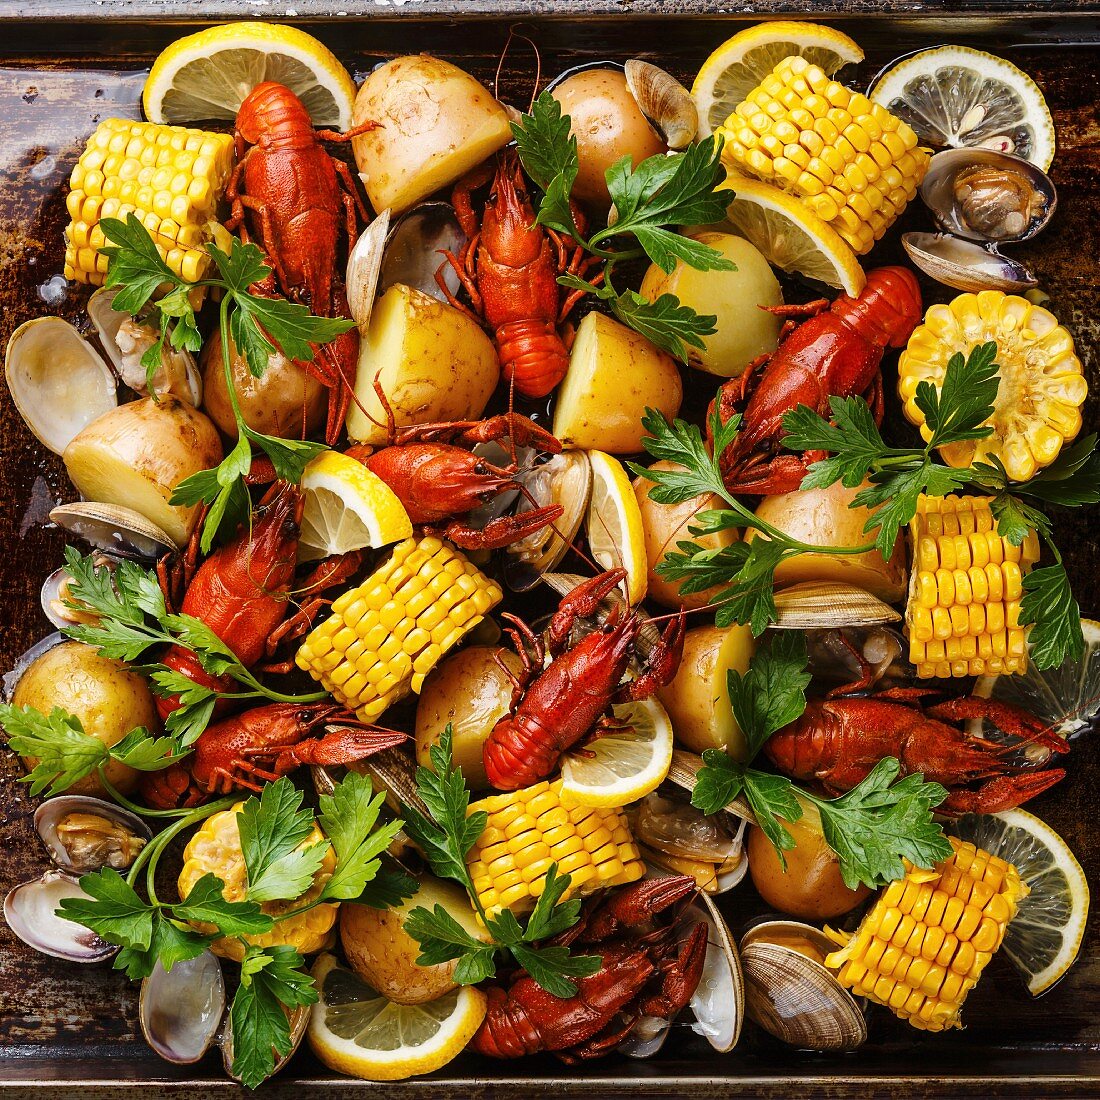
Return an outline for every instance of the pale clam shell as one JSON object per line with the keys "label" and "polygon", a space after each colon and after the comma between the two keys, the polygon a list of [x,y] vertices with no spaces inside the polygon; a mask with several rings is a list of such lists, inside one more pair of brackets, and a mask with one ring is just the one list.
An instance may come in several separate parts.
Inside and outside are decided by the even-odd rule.
{"label": "pale clam shell", "polygon": [[410,209],[393,223],[386,240],[378,289],[380,295],[397,283],[410,286],[440,301],[448,301],[436,280],[436,273],[441,270],[444,284],[452,295],[457,294],[460,284],[459,277],[443,255],[444,249],[457,256],[467,240],[450,203],[438,202],[425,202]]}
{"label": "pale clam shell", "polygon": [[692,141],[698,130],[698,110],[690,92],[666,71],[646,61],[631,59],[626,62],[624,68],[627,84],[640,110],[668,147],[673,150],[685,149]]}
{"label": "pale clam shell", "polygon": [[777,619],[772,628],[800,630],[846,626],[875,625],[900,621],[902,617],[895,609],[860,588],[835,582],[804,582],[775,592]]}
{"label": "pale clam shell", "polygon": [[379,288],[379,282],[390,219],[390,210],[381,211],[361,234],[350,251],[346,271],[345,289],[350,312],[361,335],[366,336],[373,307]]}
{"label": "pale clam shell", "polygon": [[89,898],[74,875],[61,870],[50,870],[38,878],[15,886],[5,897],[3,909],[5,922],[14,934],[38,952],[73,963],[92,964],[111,958],[119,949],[103,940],[88,928],[59,916],[56,911],[61,901],[67,898]]}
{"label": "pale clam shell", "polygon": [[73,534],[82,538],[96,548],[118,556],[148,560],[156,559],[166,552],[178,549],[170,536],[138,512],[124,506],[90,501],[82,501],[56,507],[48,514],[51,521]]}
{"label": "pale clam shell", "polygon": [[902,235],[902,244],[911,261],[930,278],[955,289],[976,293],[985,290],[998,290],[1007,293],[1017,293],[1037,285],[1038,280],[1027,268],[992,248],[948,234],[910,232]]}
{"label": "pale clam shell", "polygon": [[707,955],[702,977],[688,1005],[696,1018],[691,1029],[706,1038],[713,1048],[724,1053],[732,1050],[739,1040],[745,1015],[745,981],[738,952],[727,924],[713,900],[705,894],[699,894],[696,902],[686,911],[689,916],[701,915],[709,927]]}
{"label": "pale clam shell", "polygon": [[207,949],[195,958],[176,962],[168,972],[158,960],[151,974],[143,980],[139,1002],[139,1020],[146,1042],[160,1057],[175,1064],[191,1064],[201,1059],[214,1041],[222,1022],[226,1005],[225,986],[220,961]]}
{"label": "pale clam shell", "polygon": [[[667,780],[690,792],[694,790],[698,772],[703,766],[702,758],[697,754],[681,749],[674,749]],[[737,797],[724,808],[727,812],[746,821],[750,825],[756,823],[755,816],[746,801]]]}

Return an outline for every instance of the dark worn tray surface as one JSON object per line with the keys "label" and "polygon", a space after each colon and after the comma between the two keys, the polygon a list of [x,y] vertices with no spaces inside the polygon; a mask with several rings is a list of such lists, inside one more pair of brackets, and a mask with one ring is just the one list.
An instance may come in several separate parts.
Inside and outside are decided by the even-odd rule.
{"label": "dark worn tray surface", "polygon": [[[463,1056],[432,1078],[386,1087],[336,1080],[305,1052],[265,1092],[269,1096],[334,1095],[516,1095],[522,1091],[603,1096],[1100,1095],[1100,941],[1092,925],[1080,961],[1063,982],[1039,1002],[1032,1001],[1002,961],[996,959],[965,1007],[966,1031],[932,1038],[913,1031],[878,1009],[871,1014],[871,1042],[857,1055],[830,1059],[782,1049],[749,1027],[735,1053],[719,1057],[681,1025],[658,1059],[645,1063],[613,1058],[572,1070],[548,1059],[501,1065]],[[170,20],[151,23],[6,22],[0,54],[0,347],[21,321],[52,311],[77,319],[85,299],[73,291],[57,306],[46,306],[43,288],[61,271],[65,184],[84,139],[101,117],[137,114],[144,69],[159,48],[182,30]],[[1100,295],[1100,86],[1100,20],[1080,17],[1087,5],[1012,4],[1019,16],[1007,21],[994,13],[1005,5],[985,4],[986,17],[952,19],[950,29],[916,4],[869,0],[865,3],[802,3],[801,12],[847,7],[847,25],[869,52],[857,83],[895,55],[951,37],[1007,54],[1039,80],[1055,113],[1060,147],[1053,171],[1060,193],[1060,210],[1046,234],[1016,254],[1036,269],[1058,317],[1074,331],[1093,391],[1086,409],[1086,430],[1097,429]],[[155,1087],[164,1098],[223,1095],[233,1091],[213,1056],[196,1066],[176,1070],[147,1052],[135,1024],[137,987],[110,969],[73,967],[36,955],[0,925],[0,1088],[27,1095],[106,1097]],[[729,20],[669,16],[685,7],[713,13],[711,0],[667,5],[641,0],[629,7],[663,19],[589,18],[625,9],[596,0],[578,0],[577,5],[514,2],[495,20],[489,0],[449,3],[428,0],[398,13],[372,8],[374,18],[321,21],[311,27],[361,73],[382,57],[415,49],[441,54],[490,79],[509,26],[518,15],[539,44],[547,74],[592,57],[648,54],[688,78],[711,48],[735,29]],[[61,538],[43,525],[53,504],[75,498],[61,465],[32,439],[0,386],[0,668],[49,631],[38,605],[40,580],[60,561]],[[1100,871],[1100,847],[1094,838],[1100,771],[1095,741],[1075,746],[1066,780],[1034,805],[1076,850],[1093,882]],[[17,783],[19,765],[5,752],[0,755],[0,892],[46,868],[29,822],[34,805]],[[74,4],[55,1],[52,5],[0,3],[0,14],[139,17],[154,7],[176,20],[245,6],[203,2]],[[1059,516],[1060,539],[1082,607],[1100,612],[1095,518]],[[530,95],[529,57],[515,48],[504,68],[505,89],[519,103]],[[732,924],[754,909],[752,887],[744,886],[731,897]],[[952,3],[936,13],[960,15],[975,5]],[[323,4],[300,0],[301,15],[320,14]],[[924,214],[914,207],[905,217],[912,227],[924,224]],[[247,14],[273,17],[281,11],[249,5]],[[468,13],[484,17],[475,23],[452,18]],[[886,248],[870,262],[897,258]],[[924,284],[931,301],[945,292]],[[711,385],[698,374],[689,384]]]}

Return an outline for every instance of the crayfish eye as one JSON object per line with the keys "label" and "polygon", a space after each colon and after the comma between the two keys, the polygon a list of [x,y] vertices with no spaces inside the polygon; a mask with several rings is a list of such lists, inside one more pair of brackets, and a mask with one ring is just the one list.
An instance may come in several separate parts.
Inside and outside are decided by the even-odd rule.
{"label": "crayfish eye", "polygon": [[480,476],[487,476],[489,473],[488,465],[483,461],[480,460],[475,463],[474,469],[474,473]]}

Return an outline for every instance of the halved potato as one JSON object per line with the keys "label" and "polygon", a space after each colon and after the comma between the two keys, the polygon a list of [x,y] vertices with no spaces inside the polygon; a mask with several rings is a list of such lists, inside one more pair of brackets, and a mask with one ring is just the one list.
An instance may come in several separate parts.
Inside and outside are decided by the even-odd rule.
{"label": "halved potato", "polygon": [[353,152],[368,196],[376,212],[388,208],[396,215],[434,192],[453,183],[513,139],[509,119],[500,103],[472,76],[448,62],[426,55],[411,55],[392,59],[370,73],[360,88],[354,104],[353,125],[371,120],[380,124],[377,129],[353,138]]}
{"label": "halved potato", "polygon": [[436,421],[477,419],[499,381],[499,365],[493,344],[478,325],[458,309],[402,284],[395,284],[377,301],[372,312],[367,335],[362,339],[354,392],[369,416],[354,401],[350,404],[346,425],[350,439],[377,445],[387,443],[386,416],[373,385],[377,375],[399,427]]}
{"label": "halved potato", "polygon": [[218,465],[223,455],[220,437],[209,417],[171,395],[157,401],[149,397],[119,406],[90,423],[67,446],[62,456],[72,483],[87,500],[130,507],[164,530],[180,547],[186,543],[198,521],[199,507],[172,506],[168,503],[176,486],[187,477]]}
{"label": "halved potato", "polygon": [[590,313],[580,322],[570,355],[569,368],[559,390],[552,432],[567,448],[597,449],[614,454],[640,453],[645,430],[640,421],[648,405],[671,418],[678,413],[682,398],[682,382],[674,359],[638,333],[601,313]]}

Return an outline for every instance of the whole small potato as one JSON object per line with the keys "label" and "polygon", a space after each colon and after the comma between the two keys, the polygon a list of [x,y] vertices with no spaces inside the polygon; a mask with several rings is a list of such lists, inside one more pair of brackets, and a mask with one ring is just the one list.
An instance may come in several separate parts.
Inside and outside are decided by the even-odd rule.
{"label": "whole small potato", "polygon": [[[859,489],[849,489],[838,482],[826,488],[801,490],[764,498],[756,508],[756,515],[796,539],[810,544],[854,547],[874,542],[874,534],[865,533],[864,526],[872,513],[870,509],[849,507]],[[776,584],[783,585],[812,581],[845,583],[861,588],[888,603],[898,602],[906,592],[905,548],[903,535],[899,533],[893,552],[887,562],[876,549],[852,556],[837,556],[807,552],[784,560],[775,570]],[[757,536],[755,528],[746,532],[746,541]]]}
{"label": "whole small potato", "polygon": [[812,804],[800,799],[804,813],[798,821],[784,823],[796,842],[794,849],[784,852],[787,867],[785,872],[775,849],[762,830],[754,826],[749,829],[747,848],[750,874],[757,890],[766,903],[781,912],[810,921],[831,919],[848,912],[862,902],[871,892],[864,884],[853,890],[845,885],[840,872],[838,856],[826,843],[821,830],[820,814]]}
{"label": "whole small potato", "polygon": [[458,960],[425,967],[416,964],[421,945],[403,927],[412,909],[421,906],[430,910],[440,904],[471,936],[488,943],[487,932],[478,925],[465,891],[455,884],[421,874],[417,892],[401,904],[382,910],[353,902],[346,902],[340,906],[339,920],[340,938],[349,965],[374,989],[390,1000],[402,1004],[419,1004],[434,1000],[457,988],[452,978]]}
{"label": "whole small potato", "polygon": [[571,118],[571,133],[577,140],[579,169],[572,193],[578,200],[606,207],[611,201],[605,175],[608,167],[629,154],[633,167],[649,157],[667,152],[665,143],[643,115],[629,89],[624,72],[616,69],[590,69],[573,74],[554,88],[551,94],[559,102],[563,114]]}
{"label": "whole small potato", "polygon": [[747,671],[756,645],[749,626],[736,624],[727,628],[709,625],[693,628],[685,634],[682,660],[673,681],[658,689],[657,697],[668,713],[677,740],[693,751],[700,753],[710,748],[722,749],[736,760],[743,761],[747,758],[747,745],[733,713],[727,688],[727,673],[732,670],[742,674]]}
{"label": "whole small potato", "polygon": [[477,790],[489,788],[483,761],[483,746],[496,722],[508,712],[512,686],[507,676],[496,660],[496,655],[514,672],[518,673],[522,666],[518,656],[509,650],[492,646],[469,646],[447,657],[436,666],[425,680],[418,702],[415,724],[416,757],[421,765],[430,766],[430,747],[436,743],[448,724],[452,727],[454,764],[461,767],[468,786]]}
{"label": "whole small potato", "polygon": [[[689,529],[700,511],[725,507],[724,502],[715,494],[695,498],[679,504],[663,504],[652,499],[650,492],[655,483],[644,477],[637,477],[633,484],[642,517],[648,564],[647,596],[656,602],[667,607],[690,609],[704,607],[721,586],[715,586],[701,592],[684,595],[680,593],[680,582],[666,579],[655,571],[668,552],[675,552],[679,541],[692,541],[708,549],[718,549],[732,544],[739,537],[735,528],[704,535],[692,535]],[[675,463],[661,460],[650,465],[650,469],[665,471],[683,468]]]}
{"label": "whole small potato", "polygon": [[[240,410],[246,424],[255,431],[283,438],[299,438],[313,434],[324,422],[327,404],[328,388],[280,352],[273,354],[262,377],[258,378],[251,373],[246,358],[231,346],[231,368]],[[204,388],[203,408],[222,432],[234,439],[237,435],[237,426],[227,388],[222,356],[220,333],[215,331],[204,345],[201,357]]]}
{"label": "whole small potato", "polygon": [[[85,732],[111,747],[136,728],[142,726],[156,732],[160,725],[154,699],[143,677],[129,669],[121,662],[101,656],[94,647],[69,640],[49,649],[28,666],[20,678],[13,693],[12,704],[17,707],[29,706],[47,714],[57,706],[79,718]],[[103,769],[108,782],[123,793],[130,793],[136,786],[140,773],[112,759]],[[109,797],[94,772],[70,787],[67,793]],[[38,761],[33,758],[24,758],[27,768],[33,768]]]}
{"label": "whole small potato", "polygon": [[776,350],[782,321],[761,306],[779,306],[783,301],[782,290],[767,260],[750,242],[731,234],[711,231],[694,231],[689,236],[714,249],[737,266],[733,271],[701,271],[679,260],[671,273],[666,273],[657,265],[651,265],[640,286],[640,294],[652,302],[663,294],[671,294],[700,314],[715,316],[717,332],[704,338],[705,349],[688,348],[690,365],[723,377],[736,377],[755,359]]}

